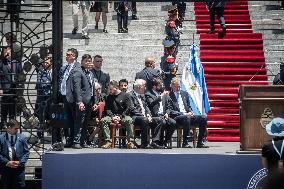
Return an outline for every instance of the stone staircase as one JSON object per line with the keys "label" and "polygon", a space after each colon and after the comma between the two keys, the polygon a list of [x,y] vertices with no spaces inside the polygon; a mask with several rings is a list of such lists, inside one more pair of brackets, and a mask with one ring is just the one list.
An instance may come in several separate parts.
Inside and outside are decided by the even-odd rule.
{"label": "stone staircase", "polygon": [[[92,55],[98,54],[102,55],[104,60],[102,70],[110,74],[111,79],[118,80],[125,78],[130,82],[130,87],[134,80],[135,73],[144,68],[144,58],[148,55],[152,55],[156,57],[157,67],[159,67],[160,58],[163,54],[162,40],[165,38],[164,29],[165,20],[167,17],[166,6],[170,3],[157,3],[145,2],[137,3],[138,14],[139,20],[133,20],[129,19],[129,33],[125,34],[117,33],[117,27],[116,14],[113,10],[109,8],[107,29],[109,33],[101,33],[102,23],[99,23],[99,30],[94,30],[95,22],[94,20],[95,14],[91,12],[89,25],[90,33],[90,40],[79,39],[81,34],[74,36],[70,34],[73,28],[72,23],[71,13],[68,9],[68,3],[64,2],[64,54],[68,48],[73,47],[79,49],[79,56],[85,53],[88,53]],[[192,42],[193,37],[195,30],[194,22],[190,21],[186,21],[184,25],[184,31],[181,37],[182,39],[181,46],[177,60],[180,64],[179,72],[188,59],[188,52],[189,46]],[[189,20],[194,20],[193,8],[192,3],[188,3],[188,7],[186,17]],[[128,15],[132,15],[130,11]]]}
{"label": "stone staircase", "polygon": [[264,49],[266,62],[268,70],[269,81],[273,81],[274,76],[279,72],[279,66],[281,62],[284,62],[284,10],[280,10],[280,1],[249,1],[249,9],[254,31],[259,32],[263,34],[264,44]]}

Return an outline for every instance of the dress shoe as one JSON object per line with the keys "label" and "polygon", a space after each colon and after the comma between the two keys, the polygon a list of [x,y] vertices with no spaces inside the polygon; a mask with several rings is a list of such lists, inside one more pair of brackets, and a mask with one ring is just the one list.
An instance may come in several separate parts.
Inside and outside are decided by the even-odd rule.
{"label": "dress shoe", "polygon": [[102,145],[101,148],[105,149],[109,149],[112,148],[112,143],[108,141],[107,140],[106,144]]}
{"label": "dress shoe", "polygon": [[222,32],[225,33],[226,33],[226,26],[224,25],[222,25]]}
{"label": "dress shoe", "polygon": [[87,35],[82,35],[82,39],[89,39],[91,38]]}
{"label": "dress shoe", "polygon": [[143,149],[151,149],[152,147],[148,145],[140,145],[140,147],[138,148]]}
{"label": "dress shoe", "polygon": [[167,149],[172,149],[172,147],[170,143],[171,142],[165,142],[164,144],[164,148]]}
{"label": "dress shoe", "polygon": [[191,148],[193,147],[188,144],[182,144],[182,148]]}
{"label": "dress shoe", "polygon": [[91,148],[91,146],[86,143],[84,143],[80,145],[82,146],[80,147],[85,148]]}
{"label": "dress shoe", "polygon": [[138,20],[138,17],[136,15],[132,15],[132,20]]}
{"label": "dress shoe", "polygon": [[72,142],[67,142],[64,146],[64,148],[71,148],[73,144]]}
{"label": "dress shoe", "polygon": [[82,149],[81,145],[79,144],[73,144],[72,147],[74,149]]}
{"label": "dress shoe", "polygon": [[214,34],[215,32],[215,30],[209,30],[211,31],[207,33],[209,34]]}
{"label": "dress shoe", "polygon": [[130,141],[129,143],[128,141],[127,148],[128,149],[137,149],[137,147],[134,142]]}
{"label": "dress shoe", "polygon": [[105,29],[103,29],[103,33],[107,33],[109,32]]}
{"label": "dress shoe", "polygon": [[123,33],[128,33],[128,28],[123,28]]}
{"label": "dress shoe", "polygon": [[72,34],[75,35],[77,33],[78,29],[76,26],[74,29],[73,27]]}
{"label": "dress shoe", "polygon": [[164,147],[159,145],[159,144],[156,143],[158,142],[152,142],[151,145],[152,148],[155,149],[163,149]]}
{"label": "dress shoe", "polygon": [[207,146],[204,144],[197,144],[196,148],[209,148],[209,146]]}

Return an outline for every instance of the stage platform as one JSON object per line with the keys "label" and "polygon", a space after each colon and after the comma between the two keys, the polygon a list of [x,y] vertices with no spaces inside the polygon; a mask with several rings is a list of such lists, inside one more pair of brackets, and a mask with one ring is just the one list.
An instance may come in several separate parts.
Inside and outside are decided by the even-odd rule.
{"label": "stage platform", "polygon": [[211,148],[205,149],[190,148],[192,149],[176,148],[159,150],[155,149],[139,149],[135,150],[119,149],[85,149],[79,150],[67,149],[61,152],[49,152],[43,155],[43,178],[42,183],[43,189],[78,189],[82,188],[87,189],[91,189],[95,188],[102,189],[113,189],[117,188],[126,189],[150,189],[154,188],[173,189],[224,189],[243,189],[248,188],[249,181],[261,168],[261,159],[260,154],[237,154],[236,151],[239,150],[239,143],[221,143],[214,142],[206,144]]}

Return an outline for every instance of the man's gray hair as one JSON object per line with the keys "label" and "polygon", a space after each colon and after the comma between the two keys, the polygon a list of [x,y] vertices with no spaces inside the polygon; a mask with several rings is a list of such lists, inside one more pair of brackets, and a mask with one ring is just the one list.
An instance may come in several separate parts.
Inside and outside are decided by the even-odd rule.
{"label": "man's gray hair", "polygon": [[171,85],[173,85],[175,83],[180,83],[180,79],[179,79],[176,77],[171,80]]}
{"label": "man's gray hair", "polygon": [[145,86],[146,85],[146,81],[142,79],[136,79],[133,85],[133,88],[134,90],[142,86]]}
{"label": "man's gray hair", "polygon": [[95,82],[94,86],[95,84],[95,88],[100,87],[102,86],[97,82]]}

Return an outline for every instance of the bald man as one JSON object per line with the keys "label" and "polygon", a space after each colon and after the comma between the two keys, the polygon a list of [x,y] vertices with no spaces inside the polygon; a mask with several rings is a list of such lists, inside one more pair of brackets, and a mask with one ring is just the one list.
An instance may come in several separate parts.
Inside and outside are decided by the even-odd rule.
{"label": "bald man", "polygon": [[149,56],[145,57],[145,68],[141,71],[137,73],[136,74],[135,80],[138,79],[142,79],[146,81],[146,86],[147,90],[151,90],[153,85],[153,83],[152,83],[154,78],[159,78],[160,76],[160,70],[156,69],[156,62],[154,57],[152,56]]}

